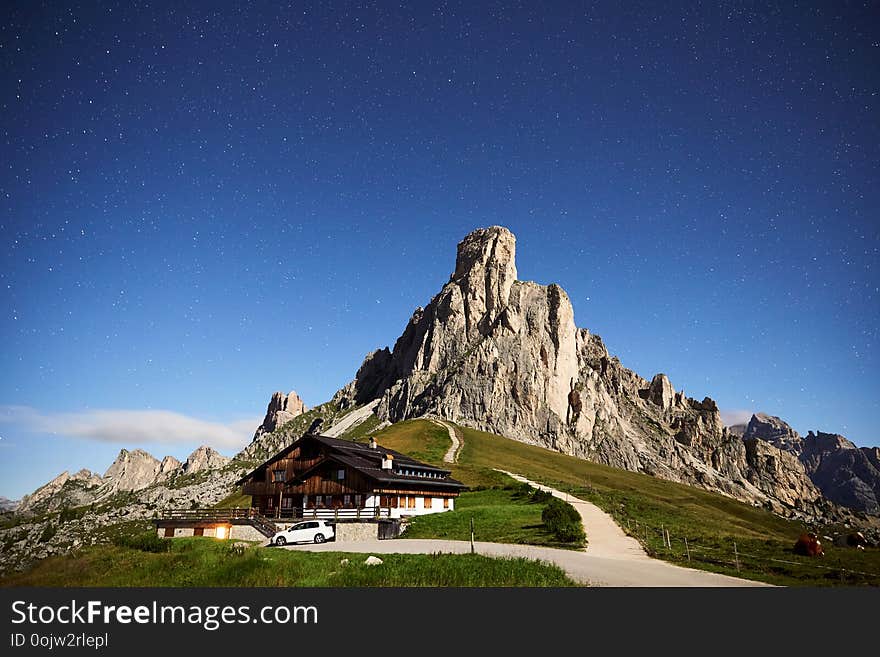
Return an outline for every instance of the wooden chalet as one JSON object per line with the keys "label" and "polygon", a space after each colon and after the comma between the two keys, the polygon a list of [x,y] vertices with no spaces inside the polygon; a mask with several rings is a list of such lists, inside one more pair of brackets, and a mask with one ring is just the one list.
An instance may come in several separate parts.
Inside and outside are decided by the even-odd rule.
{"label": "wooden chalet", "polygon": [[252,496],[252,511],[269,518],[331,517],[338,519],[398,518],[446,511],[454,509],[454,500],[465,486],[450,477],[450,471],[420,462],[404,454],[379,446],[371,439],[369,445],[313,434],[307,434],[279,452],[239,481],[244,493]]}

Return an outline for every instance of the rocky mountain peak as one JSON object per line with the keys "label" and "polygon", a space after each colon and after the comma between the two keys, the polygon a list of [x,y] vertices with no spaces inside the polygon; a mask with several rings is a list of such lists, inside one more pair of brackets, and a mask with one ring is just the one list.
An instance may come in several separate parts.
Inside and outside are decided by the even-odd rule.
{"label": "rocky mountain peak", "polygon": [[465,333],[471,340],[479,334],[485,334],[488,328],[508,304],[511,288],[517,277],[515,261],[515,238],[508,229],[498,226],[478,229],[469,234],[458,244],[455,271],[449,280],[456,285],[461,298]]}
{"label": "rocky mountain peak", "polygon": [[137,490],[155,482],[162,468],[162,463],[150,454],[141,449],[131,450],[121,449],[117,457],[104,474],[104,482],[109,493],[121,490]]}
{"label": "rocky mountain peak", "polygon": [[454,274],[428,305],[417,309],[392,349],[378,349],[367,356],[353,381],[333,397],[340,409],[379,400],[375,411],[381,420],[395,422],[431,413],[471,427],[611,465],[697,485],[756,503],[790,506],[812,503],[817,493],[796,459],[780,458],[775,447],[759,445],[747,452],[744,441],[725,430],[716,403],[706,396],[701,403],[676,391],[664,373],[649,381],[622,366],[619,360],[609,354],[600,337],[576,326],[571,300],[561,287],[517,280],[514,236],[505,228],[494,226],[473,231],[458,244]]}
{"label": "rocky mountain peak", "polygon": [[164,457],[160,464],[159,477],[162,478],[169,476],[181,467],[181,464],[179,460],[172,456],[169,455]]}
{"label": "rocky mountain peak", "polygon": [[768,442],[778,448],[799,456],[803,448],[802,438],[793,428],[780,418],[763,413],[757,413],[752,415],[743,435],[745,439],[756,438]]}
{"label": "rocky mountain peak", "polygon": [[224,456],[209,446],[202,445],[190,454],[183,466],[183,471],[188,474],[207,469],[215,469],[225,466],[230,460],[228,457]]}
{"label": "rocky mountain peak", "polygon": [[819,431],[815,432],[809,430],[806,440],[813,444],[813,451],[822,451],[826,452],[837,451],[843,449],[856,449],[856,445],[840,434],[827,433]]}
{"label": "rocky mountain peak", "polygon": [[266,433],[270,433],[287,422],[308,410],[303,401],[295,391],[285,393],[278,391],[273,393],[267,408],[267,412],[262,424],[256,430],[254,440]]}

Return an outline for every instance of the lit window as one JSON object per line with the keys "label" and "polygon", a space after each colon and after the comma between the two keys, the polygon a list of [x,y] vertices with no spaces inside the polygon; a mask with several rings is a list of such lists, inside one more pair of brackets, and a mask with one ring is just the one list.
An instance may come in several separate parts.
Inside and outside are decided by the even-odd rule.
{"label": "lit window", "polygon": [[448,509],[449,507],[449,498],[443,498],[443,507],[444,509]]}

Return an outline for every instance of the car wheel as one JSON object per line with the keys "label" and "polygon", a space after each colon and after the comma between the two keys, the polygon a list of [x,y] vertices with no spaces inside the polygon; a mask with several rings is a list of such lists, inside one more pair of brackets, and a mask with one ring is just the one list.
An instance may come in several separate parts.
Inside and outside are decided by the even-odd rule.
{"label": "car wheel", "polygon": [[276,539],[276,542],[275,542],[277,546],[282,546],[286,545],[287,542],[285,538],[286,537],[280,536]]}
{"label": "car wheel", "polygon": [[314,538],[314,542],[319,544],[325,542],[325,538],[323,534],[319,533],[317,534],[316,534]]}

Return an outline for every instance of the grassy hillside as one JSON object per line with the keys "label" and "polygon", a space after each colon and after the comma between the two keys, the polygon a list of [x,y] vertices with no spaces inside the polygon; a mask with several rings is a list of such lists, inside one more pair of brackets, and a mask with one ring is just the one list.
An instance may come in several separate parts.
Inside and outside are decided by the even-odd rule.
{"label": "grassy hillside", "polygon": [[[118,545],[95,546],[66,555],[45,559],[29,571],[0,579],[0,586],[25,586],[58,587],[85,586],[136,587],[140,586],[181,587],[214,586],[301,587],[498,586],[534,587],[541,586],[563,587],[575,585],[558,566],[522,559],[496,559],[475,555],[382,555],[383,565],[364,566],[365,554],[299,552],[272,548],[251,547],[238,554],[230,543],[208,538],[184,539],[159,539],[168,551],[157,552]],[[150,542],[145,540],[143,548],[152,548]]]}
{"label": "grassy hillside", "polygon": [[[816,559],[793,554],[792,547],[799,535],[810,528],[719,494],[641,474],[609,467],[464,427],[456,427],[463,442],[458,464],[452,466],[453,476],[474,488],[505,485],[506,477],[492,469],[498,468],[517,473],[589,500],[610,514],[654,556],[693,567],[788,585],[880,585],[880,549],[872,548],[862,551],[837,547],[824,539],[826,557]],[[412,449],[421,431],[425,445],[423,453],[431,456],[430,462],[439,464],[450,443],[448,436],[438,434],[436,426],[425,421],[414,421],[388,427],[375,435],[378,443],[405,452]],[[669,534],[671,548],[661,537],[667,530]],[[820,534],[829,533],[835,528],[818,528]],[[461,498],[459,508],[468,503],[466,495]]]}

